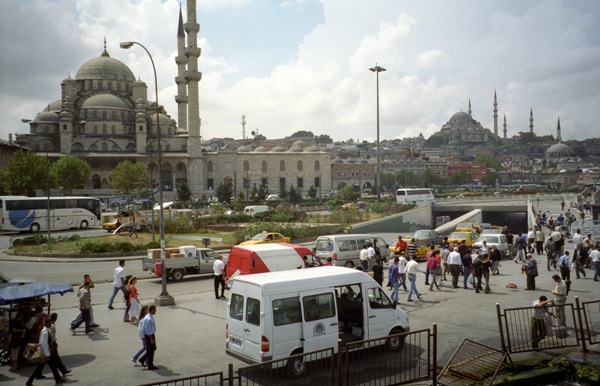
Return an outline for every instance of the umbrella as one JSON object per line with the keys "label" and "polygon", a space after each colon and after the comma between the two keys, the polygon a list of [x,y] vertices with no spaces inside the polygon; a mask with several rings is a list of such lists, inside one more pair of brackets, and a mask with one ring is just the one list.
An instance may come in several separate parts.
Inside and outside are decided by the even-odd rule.
{"label": "umbrella", "polygon": [[73,288],[72,285],[64,283],[32,283],[29,284],[0,288],[0,305],[13,304],[23,300],[47,295],[58,294],[62,295],[67,292],[73,292]]}

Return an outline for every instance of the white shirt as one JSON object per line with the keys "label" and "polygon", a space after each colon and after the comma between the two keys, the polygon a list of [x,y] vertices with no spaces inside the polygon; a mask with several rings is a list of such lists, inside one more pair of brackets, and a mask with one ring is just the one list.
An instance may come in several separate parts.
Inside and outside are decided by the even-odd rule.
{"label": "white shirt", "polygon": [[600,251],[596,249],[595,249],[589,253],[592,259],[592,262],[600,262]]}
{"label": "white shirt", "polygon": [[114,287],[119,288],[123,286],[122,278],[124,277],[125,273],[124,267],[123,267],[119,265],[115,270],[114,273],[114,284],[113,282]]}
{"label": "white shirt", "polygon": [[530,239],[534,239],[535,237],[535,232],[532,230],[530,230],[527,235],[527,238]]}
{"label": "white shirt", "polygon": [[411,260],[406,264],[405,273],[408,274],[415,274],[418,272],[423,272],[418,265],[418,264],[415,260]]}
{"label": "white shirt", "polygon": [[583,245],[583,242],[584,238],[582,234],[578,233],[574,234],[576,235],[573,235],[572,241],[574,245],[580,244]]}
{"label": "white shirt", "polygon": [[447,261],[449,265],[460,265],[461,263],[461,258],[460,253],[456,251],[452,251],[448,256],[448,257]]}
{"label": "white shirt", "polygon": [[368,256],[367,249],[364,248],[360,250],[359,257],[361,261],[363,261],[367,260]]}
{"label": "white shirt", "polygon": [[405,273],[405,268],[408,262],[406,258],[405,257],[401,255],[399,258],[398,263],[398,272],[401,273]]}
{"label": "white shirt", "polygon": [[367,250],[367,255],[369,259],[370,260],[375,257],[375,249],[372,247],[368,247]]}
{"label": "white shirt", "polygon": [[224,264],[224,262],[220,259],[216,259],[213,265],[213,271],[215,276],[219,276],[223,274]]}
{"label": "white shirt", "polygon": [[46,327],[44,327],[41,332],[39,338],[39,343],[41,346],[44,353],[44,356],[49,357],[51,352],[50,351],[49,341],[50,335],[50,330]]}

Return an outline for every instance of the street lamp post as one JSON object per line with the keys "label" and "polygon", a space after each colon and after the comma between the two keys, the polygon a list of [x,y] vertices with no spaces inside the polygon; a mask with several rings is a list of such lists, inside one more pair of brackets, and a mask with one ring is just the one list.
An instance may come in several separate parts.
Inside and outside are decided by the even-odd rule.
{"label": "street lamp post", "polygon": [[376,66],[369,69],[371,71],[376,73],[376,104],[377,114],[376,112],[377,118],[377,163],[376,178],[377,202],[380,202],[380,184],[381,186],[380,177],[380,130],[379,107],[379,73],[387,70],[376,64]]}
{"label": "street lamp post", "polygon": [[161,255],[162,273],[161,277],[162,287],[162,293],[157,297],[155,297],[155,304],[162,306],[171,305],[175,304],[173,296],[168,295],[166,283],[166,268],[165,243],[164,220],[163,191],[162,180],[161,176],[162,166],[161,132],[160,127],[160,110],[158,100],[158,89],[156,68],[152,57],[147,48],[139,42],[131,41],[120,43],[120,47],[124,49],[128,49],[135,45],[142,47],[146,52],[151,60],[154,76],[155,87],[156,109],[157,131],[158,153],[159,196],[160,206],[159,212]]}

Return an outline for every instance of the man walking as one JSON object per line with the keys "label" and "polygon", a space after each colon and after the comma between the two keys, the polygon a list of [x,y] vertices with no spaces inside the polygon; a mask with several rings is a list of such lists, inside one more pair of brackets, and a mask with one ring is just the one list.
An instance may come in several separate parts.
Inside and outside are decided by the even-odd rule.
{"label": "man walking", "polygon": [[82,315],[82,320],[75,324],[70,328],[74,336],[75,334],[75,329],[79,327],[83,323],[85,323],[85,334],[91,335],[95,334],[91,328],[90,317],[90,311],[91,305],[90,301],[91,299],[89,291],[90,282],[84,282],[84,287],[80,289],[78,294],[79,300],[79,308]]}
{"label": "man walking", "polygon": [[538,276],[537,263],[531,253],[527,253],[525,266],[526,282],[527,285],[525,289],[528,290],[535,290],[535,277]]}
{"label": "man walking", "polygon": [[596,245],[592,251],[591,249],[590,256],[594,269],[594,281],[599,281],[598,277],[600,276],[600,246]]}
{"label": "man walking", "polygon": [[[91,305],[91,289],[95,287],[94,283],[89,274],[84,274],[84,280],[78,289],[82,289],[84,286],[84,284],[87,280],[90,284],[88,291],[90,294],[90,303]],[[90,326],[93,328],[94,327],[99,327],[99,325],[94,322],[94,318],[93,307],[94,306],[90,305]],[[72,327],[79,322],[83,320],[83,316],[80,312],[71,322],[71,327]]]}
{"label": "man walking", "polygon": [[145,339],[146,343],[147,350],[139,360],[143,365],[146,363],[148,370],[156,370],[159,368],[154,365],[154,354],[156,350],[156,327],[155,323],[154,316],[156,312],[156,305],[153,304],[148,307],[148,314],[141,320],[143,321],[139,327],[139,332],[141,338]]}
{"label": "man walking", "polygon": [[560,270],[562,281],[563,279],[566,285],[566,295],[568,295],[570,288],[571,281],[570,280],[570,271],[569,252],[565,250],[564,255],[563,255],[559,258],[558,262],[558,266]]}
{"label": "man walking", "polygon": [[66,382],[60,375],[56,366],[55,359],[52,355],[52,348],[50,332],[50,328],[53,323],[53,319],[47,319],[41,332],[39,338],[39,343],[44,356],[48,360],[37,364],[35,369],[27,381],[26,385],[30,386],[33,385],[33,380],[38,379],[43,377],[42,372],[46,363],[48,364],[53,374],[56,384],[62,383]]}
{"label": "man walking", "polygon": [[554,296],[554,303],[557,307],[556,308],[556,313],[558,321],[559,326],[566,326],[566,320],[564,306],[566,302],[568,291],[566,283],[562,280],[560,276],[555,274],[551,277],[556,284],[555,288],[551,292]]}
{"label": "man walking", "polygon": [[415,293],[418,299],[421,299],[421,295],[416,287],[416,272],[423,272],[418,265],[417,261],[412,259],[408,261],[405,271],[408,277],[410,284],[410,288],[408,294],[408,301],[412,303],[412,294]]}
{"label": "man walking", "polygon": [[[224,265],[224,264],[222,255],[218,255],[218,257],[215,261],[213,265],[214,281],[214,287],[215,295],[216,299],[225,299],[224,293],[225,289]],[[221,287],[220,296],[219,295],[219,286]]]}
{"label": "man walking", "polygon": [[393,257],[390,261],[388,273],[388,277],[390,282],[392,286],[391,300],[393,301],[393,307],[395,308],[398,303],[399,278],[398,265],[397,266],[398,261],[398,257]]}
{"label": "man walking", "polygon": [[364,244],[362,248],[359,253],[359,258],[361,265],[361,269],[363,272],[367,272],[369,263],[368,260],[367,244]]}
{"label": "man walking", "polygon": [[460,273],[461,256],[458,251],[458,247],[454,247],[453,251],[448,255],[448,264],[449,264],[452,277],[452,284],[453,288],[458,288],[458,281]]}
{"label": "man walking", "polygon": [[129,237],[132,237],[135,233],[135,237],[138,238],[137,229],[137,227],[135,215],[134,215],[131,223],[131,227]]}
{"label": "man walking", "polygon": [[573,260],[575,267],[576,278],[580,280],[580,275],[581,273],[585,279],[586,273],[583,267],[587,264],[588,258],[588,253],[584,247],[583,249],[583,244],[581,243],[576,245],[576,249],[575,247],[574,253]]}
{"label": "man walking", "polygon": [[109,300],[108,309],[113,309],[113,302],[116,295],[120,289],[125,296],[125,292],[124,287],[126,283],[124,281],[125,272],[124,268],[125,264],[125,260],[119,260],[119,266],[115,268],[113,278],[114,278],[113,285],[113,292]]}

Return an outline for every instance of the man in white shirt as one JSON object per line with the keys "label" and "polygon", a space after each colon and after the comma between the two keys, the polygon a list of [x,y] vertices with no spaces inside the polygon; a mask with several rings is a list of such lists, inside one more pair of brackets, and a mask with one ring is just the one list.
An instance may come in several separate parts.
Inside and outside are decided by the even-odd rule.
{"label": "man in white shirt", "polygon": [[124,268],[125,264],[125,260],[119,260],[119,266],[115,268],[113,278],[114,276],[113,287],[113,292],[109,300],[108,308],[112,310],[113,308],[113,302],[115,297],[119,290],[123,291],[124,296],[125,295],[124,288],[124,282],[125,272]]}
{"label": "man in white shirt", "polygon": [[566,320],[564,306],[566,302],[567,296],[568,291],[566,283],[556,273],[551,277],[556,284],[555,289],[551,291],[554,296],[554,303],[557,307],[556,308],[556,314],[558,321],[559,326],[566,326]]}
{"label": "man in white shirt", "polygon": [[67,382],[59,374],[54,356],[51,356],[52,352],[50,329],[54,321],[51,319],[47,319],[39,337],[39,343],[44,356],[48,361],[38,363],[34,371],[25,385],[33,385],[33,380],[41,378],[42,376],[43,369],[46,363],[48,364],[53,374],[56,384]]}
{"label": "man in white shirt", "polygon": [[590,253],[590,258],[592,262],[595,271],[594,276],[594,281],[599,281],[598,276],[600,276],[600,247],[596,246]]}
{"label": "man in white shirt", "polygon": [[403,288],[404,292],[408,290],[406,284],[406,277],[405,268],[408,262],[405,256],[405,252],[401,252],[397,262],[399,275],[400,279],[400,283],[399,283]]}
{"label": "man in white shirt", "polygon": [[452,276],[452,282],[453,288],[458,288],[458,281],[460,273],[461,257],[458,251],[458,247],[454,247],[453,251],[449,253],[447,260],[450,267],[450,271]]}
{"label": "man in white shirt", "polygon": [[[224,292],[225,289],[224,264],[222,255],[219,255],[215,261],[213,265],[214,281],[214,287],[215,295],[216,299],[225,299]],[[219,286],[221,286],[221,293],[219,297]]]}
{"label": "man in white shirt", "polygon": [[364,273],[368,271],[368,257],[367,246],[365,243],[359,253],[359,257],[361,265],[361,269]]}
{"label": "man in white shirt", "polygon": [[415,293],[419,299],[421,299],[421,295],[418,291],[416,287],[416,272],[424,272],[418,265],[416,261],[411,259],[406,265],[405,271],[407,276],[410,283],[410,288],[408,294],[408,301],[412,303],[412,294]]}
{"label": "man in white shirt", "polygon": [[572,240],[572,241],[575,246],[579,244],[583,246],[583,242],[584,238],[582,234],[580,229],[577,229],[575,234],[573,235]]}

